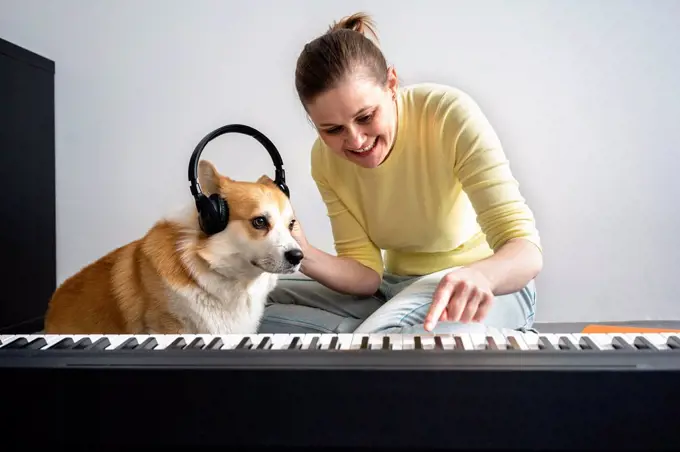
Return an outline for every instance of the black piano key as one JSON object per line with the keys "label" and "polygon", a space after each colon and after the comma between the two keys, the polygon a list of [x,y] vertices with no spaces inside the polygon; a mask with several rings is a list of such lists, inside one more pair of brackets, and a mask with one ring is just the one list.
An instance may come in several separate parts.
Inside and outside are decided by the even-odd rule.
{"label": "black piano key", "polygon": [[582,336],[579,340],[579,345],[582,349],[587,350],[600,350],[600,347],[591,338],[586,336]]}
{"label": "black piano key", "polygon": [[383,336],[382,341],[382,349],[387,349],[391,350],[393,347],[391,343],[390,338],[389,336]]}
{"label": "black piano key", "polygon": [[92,342],[90,338],[81,338],[81,339],[74,343],[72,347],[72,349],[79,350],[84,350],[89,348],[92,344]]}
{"label": "black piano key", "polygon": [[556,349],[552,343],[546,337],[542,336],[539,339],[538,345],[540,350],[556,350]]}
{"label": "black piano key", "polygon": [[222,348],[224,344],[221,338],[217,337],[213,339],[209,342],[209,344],[204,349],[217,350]]}
{"label": "black piano key", "polygon": [[27,338],[21,337],[9,342],[5,347],[2,348],[7,349],[21,349],[25,347],[28,343],[28,342]]}
{"label": "black piano key", "polygon": [[680,339],[676,336],[670,336],[667,340],[666,345],[670,348],[675,350],[680,349]]}
{"label": "black piano key", "polygon": [[658,348],[646,338],[643,336],[636,336],[633,342],[633,345],[637,348],[643,350],[658,350]]}
{"label": "black piano key", "polygon": [[441,336],[435,336],[434,339],[434,348],[442,350],[444,348]]}
{"label": "black piano key", "polygon": [[186,345],[186,341],[184,338],[180,337],[178,338],[177,338],[169,344],[166,348],[167,349],[181,349],[185,347]]}
{"label": "black piano key", "polygon": [[329,345],[329,349],[338,349],[338,338],[339,337],[336,336],[332,337],[330,342]]}
{"label": "black piano key", "polygon": [[613,338],[612,343],[613,348],[619,350],[635,350],[635,348],[621,337],[622,336],[617,336]]}
{"label": "black piano key", "polygon": [[68,349],[72,348],[75,342],[72,338],[64,338],[51,346],[50,349]]}
{"label": "black piano key", "polygon": [[312,350],[313,349],[318,349],[319,347],[319,338],[320,337],[317,336],[313,337],[309,344],[308,349]]}
{"label": "black piano key", "polygon": [[264,337],[257,346],[256,349],[271,349],[272,345],[272,341],[271,337]]}
{"label": "black piano key", "polygon": [[111,344],[109,339],[105,337],[102,337],[87,347],[86,350],[103,350],[110,346]]}
{"label": "black piano key", "polygon": [[562,350],[576,350],[580,348],[575,344],[568,338],[565,336],[561,336],[558,340],[558,347]]}
{"label": "black piano key", "polygon": [[486,349],[489,350],[499,350],[499,348],[495,340],[492,336],[487,336],[486,339]]}
{"label": "black piano key", "polygon": [[465,348],[464,344],[461,337],[458,336],[454,336],[454,348],[464,350]]}
{"label": "black piano key", "polygon": [[44,348],[47,344],[46,340],[43,338],[36,338],[26,344],[23,348],[25,349],[36,350]]}
{"label": "black piano key", "polygon": [[[301,340],[299,336],[295,336],[289,345],[288,349],[300,349],[301,347]],[[334,338],[332,339],[336,339],[338,338]]]}
{"label": "black piano key", "polygon": [[508,349],[515,350],[521,350],[521,347],[515,336],[509,335],[507,339],[508,341]]}
{"label": "black piano key", "polygon": [[250,338],[251,337],[245,337],[237,344],[236,349],[251,349],[253,344]]}
{"label": "black piano key", "polygon": [[115,350],[129,350],[133,349],[138,346],[138,342],[136,338],[129,338],[116,347]]}
{"label": "black piano key", "polygon": [[367,336],[365,336],[361,338],[360,349],[369,349],[369,337]]}
{"label": "black piano key", "polygon": [[200,337],[198,337],[194,339],[184,348],[187,349],[201,349],[203,348],[205,344],[204,340]]}
{"label": "black piano key", "polygon": [[420,336],[415,336],[414,339],[414,348],[417,349],[423,349],[422,341]]}
{"label": "black piano key", "polygon": [[134,349],[139,350],[151,350],[155,349],[158,345],[158,343],[156,339],[152,337],[150,337],[145,340]]}

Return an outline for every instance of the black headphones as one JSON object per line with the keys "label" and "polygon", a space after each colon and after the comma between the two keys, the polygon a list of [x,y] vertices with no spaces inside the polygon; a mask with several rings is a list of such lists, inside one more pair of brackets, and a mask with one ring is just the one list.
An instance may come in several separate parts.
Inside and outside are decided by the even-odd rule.
{"label": "black headphones", "polygon": [[213,235],[225,229],[229,220],[229,209],[227,201],[217,193],[212,194],[208,197],[201,190],[198,180],[198,162],[205,146],[213,139],[221,135],[234,132],[252,136],[262,144],[268,152],[275,166],[275,183],[287,197],[291,197],[286,184],[282,158],[273,143],[261,132],[249,126],[238,124],[229,124],[221,127],[206,135],[198,144],[193,152],[189,163],[188,176],[190,183],[190,189],[196,203],[200,227],[208,235]]}

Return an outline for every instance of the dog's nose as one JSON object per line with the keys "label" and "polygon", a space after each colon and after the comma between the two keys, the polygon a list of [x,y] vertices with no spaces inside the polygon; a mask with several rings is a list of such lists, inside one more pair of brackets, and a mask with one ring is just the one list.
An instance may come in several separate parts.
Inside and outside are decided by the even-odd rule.
{"label": "dog's nose", "polygon": [[301,250],[297,249],[292,249],[294,250],[289,250],[284,253],[284,255],[287,261],[293,265],[296,265],[300,263],[304,256]]}

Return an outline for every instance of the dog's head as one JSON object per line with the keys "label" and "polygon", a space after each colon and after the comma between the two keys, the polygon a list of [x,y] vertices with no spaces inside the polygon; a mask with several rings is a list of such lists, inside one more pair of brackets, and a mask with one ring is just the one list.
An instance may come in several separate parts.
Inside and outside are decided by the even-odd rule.
{"label": "dog's head", "polygon": [[226,229],[205,239],[199,253],[216,271],[247,271],[260,271],[279,274],[293,273],[299,269],[303,256],[301,248],[291,233],[295,220],[293,209],[288,199],[269,177],[263,175],[255,182],[235,181],[219,173],[212,163],[202,159],[199,163],[199,182],[205,195],[217,193],[228,203],[228,224]]}

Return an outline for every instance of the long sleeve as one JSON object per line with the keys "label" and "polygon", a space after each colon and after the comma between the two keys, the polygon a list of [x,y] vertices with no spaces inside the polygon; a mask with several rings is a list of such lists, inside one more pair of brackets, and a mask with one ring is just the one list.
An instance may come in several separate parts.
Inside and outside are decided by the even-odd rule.
{"label": "long sleeve", "polygon": [[453,148],[453,172],[457,176],[477,215],[477,220],[491,248],[496,250],[509,240],[515,238],[527,239],[541,249],[539,233],[536,227],[534,216],[519,189],[519,184],[513,175],[499,138],[486,117],[476,103],[468,95],[461,95],[448,105],[440,107],[444,113],[442,125],[445,142]]}
{"label": "long sleeve", "polygon": [[384,266],[381,251],[370,239],[364,229],[331,187],[327,184],[324,175],[324,165],[319,154],[320,150],[315,146],[312,152],[312,175],[327,210],[327,214],[330,220],[336,253],[340,257],[351,258],[372,269],[382,276],[384,271]]}

